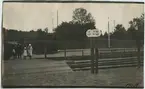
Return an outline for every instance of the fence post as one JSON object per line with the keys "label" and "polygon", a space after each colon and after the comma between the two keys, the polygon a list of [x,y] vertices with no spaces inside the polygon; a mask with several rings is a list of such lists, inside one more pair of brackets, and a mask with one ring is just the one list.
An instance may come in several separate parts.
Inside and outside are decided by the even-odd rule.
{"label": "fence post", "polygon": [[139,69],[141,65],[140,56],[140,46],[138,46],[137,49],[137,54],[138,64]]}
{"label": "fence post", "polygon": [[109,58],[111,58],[111,56],[113,53],[113,49],[110,49],[111,53],[110,52]]}
{"label": "fence post", "polygon": [[95,48],[95,58],[96,62],[95,63],[96,69],[95,73],[96,72],[97,75],[98,71],[98,66],[99,54],[98,48]]}
{"label": "fence post", "polygon": [[134,57],[136,53],[136,47],[134,50]]}
{"label": "fence post", "polygon": [[123,51],[124,53],[124,58],[126,54],[125,53],[125,47]]}
{"label": "fence post", "polygon": [[93,42],[94,44],[93,40],[94,41],[92,37],[90,39],[91,51],[91,73],[94,73],[94,47]]}
{"label": "fence post", "polygon": [[64,49],[64,56],[66,60],[66,49]]}
{"label": "fence post", "polygon": [[46,59],[47,57],[47,49],[45,45],[44,49],[44,53]]}
{"label": "fence post", "polygon": [[82,48],[82,58],[84,56],[84,52]]}
{"label": "fence post", "polygon": [[119,49],[119,53],[121,59],[122,57],[122,49]]}

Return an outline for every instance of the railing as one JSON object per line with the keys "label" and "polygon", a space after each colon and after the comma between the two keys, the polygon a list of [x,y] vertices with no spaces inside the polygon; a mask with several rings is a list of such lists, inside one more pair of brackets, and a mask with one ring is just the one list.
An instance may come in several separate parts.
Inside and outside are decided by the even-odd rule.
{"label": "railing", "polygon": [[[111,68],[126,67],[137,66],[139,61],[138,62],[137,53],[137,49],[119,48],[121,49],[117,48],[115,49],[99,49],[99,53],[98,68],[101,69]],[[67,55],[66,59],[68,59],[67,62],[70,67],[75,71],[83,70],[87,70],[91,69],[91,60],[90,55],[85,55],[81,56],[79,58],[75,57],[68,57]],[[140,61],[141,61],[141,65],[143,65],[143,50],[141,50]],[[67,50],[66,52],[71,52]],[[81,51],[83,50],[78,50]]]}
{"label": "railing", "polygon": [[[116,54],[117,57],[124,57],[125,55],[132,56],[136,56],[137,50],[136,48],[99,48],[98,51],[99,49],[99,53],[101,56],[105,55],[109,55]],[[90,49],[66,49],[64,50],[58,50],[58,52],[64,52],[64,58],[72,56],[89,56],[90,54]],[[140,55],[143,55],[143,50],[142,48],[141,51],[142,54]]]}

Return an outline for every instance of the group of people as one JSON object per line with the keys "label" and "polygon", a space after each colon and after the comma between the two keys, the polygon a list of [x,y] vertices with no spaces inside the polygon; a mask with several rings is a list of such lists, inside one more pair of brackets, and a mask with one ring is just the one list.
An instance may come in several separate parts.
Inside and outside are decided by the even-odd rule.
{"label": "group of people", "polygon": [[18,45],[15,45],[12,51],[13,55],[14,60],[15,59],[18,58],[18,59],[23,57],[23,59],[26,59],[27,55],[31,60],[32,56],[33,48],[31,44],[30,44],[27,46],[23,46],[20,44],[16,44]]}

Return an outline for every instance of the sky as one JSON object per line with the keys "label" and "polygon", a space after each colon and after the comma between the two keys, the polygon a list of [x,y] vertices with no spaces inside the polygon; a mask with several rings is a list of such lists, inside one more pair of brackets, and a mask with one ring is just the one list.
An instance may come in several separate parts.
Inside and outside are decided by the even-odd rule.
{"label": "sky", "polygon": [[[127,3],[24,3],[20,2],[15,3],[5,2],[3,5],[3,27],[4,27],[8,29],[15,29],[25,31],[35,30],[35,31],[40,28],[43,29],[47,27],[49,32],[52,32],[52,28],[55,28],[57,25],[57,9],[58,11],[58,24],[60,24],[65,21],[68,22],[72,20],[73,11],[77,8],[81,8],[79,7],[86,9],[88,13],[91,13],[96,23],[96,27],[104,33],[104,32],[108,31],[108,21],[109,21],[110,31],[111,32],[113,31],[114,25],[114,19],[115,21],[115,25],[118,24],[123,24],[123,26],[127,29],[129,26],[129,21],[136,17],[140,17],[143,12],[144,14],[144,4],[130,3],[131,4]],[[109,20],[108,19],[109,16]]]}

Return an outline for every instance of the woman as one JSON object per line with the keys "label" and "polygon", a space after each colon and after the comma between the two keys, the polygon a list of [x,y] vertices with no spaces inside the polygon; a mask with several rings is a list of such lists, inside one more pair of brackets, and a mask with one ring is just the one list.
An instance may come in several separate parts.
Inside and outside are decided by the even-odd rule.
{"label": "woman", "polygon": [[24,53],[23,54],[25,60],[27,56],[27,50],[25,46],[24,48]]}
{"label": "woman", "polygon": [[12,50],[13,59],[17,58],[16,57],[16,52],[14,47]]}
{"label": "woman", "polygon": [[33,49],[31,45],[32,44],[29,44],[28,49],[28,55],[30,58],[31,60],[32,56],[32,53]]}

